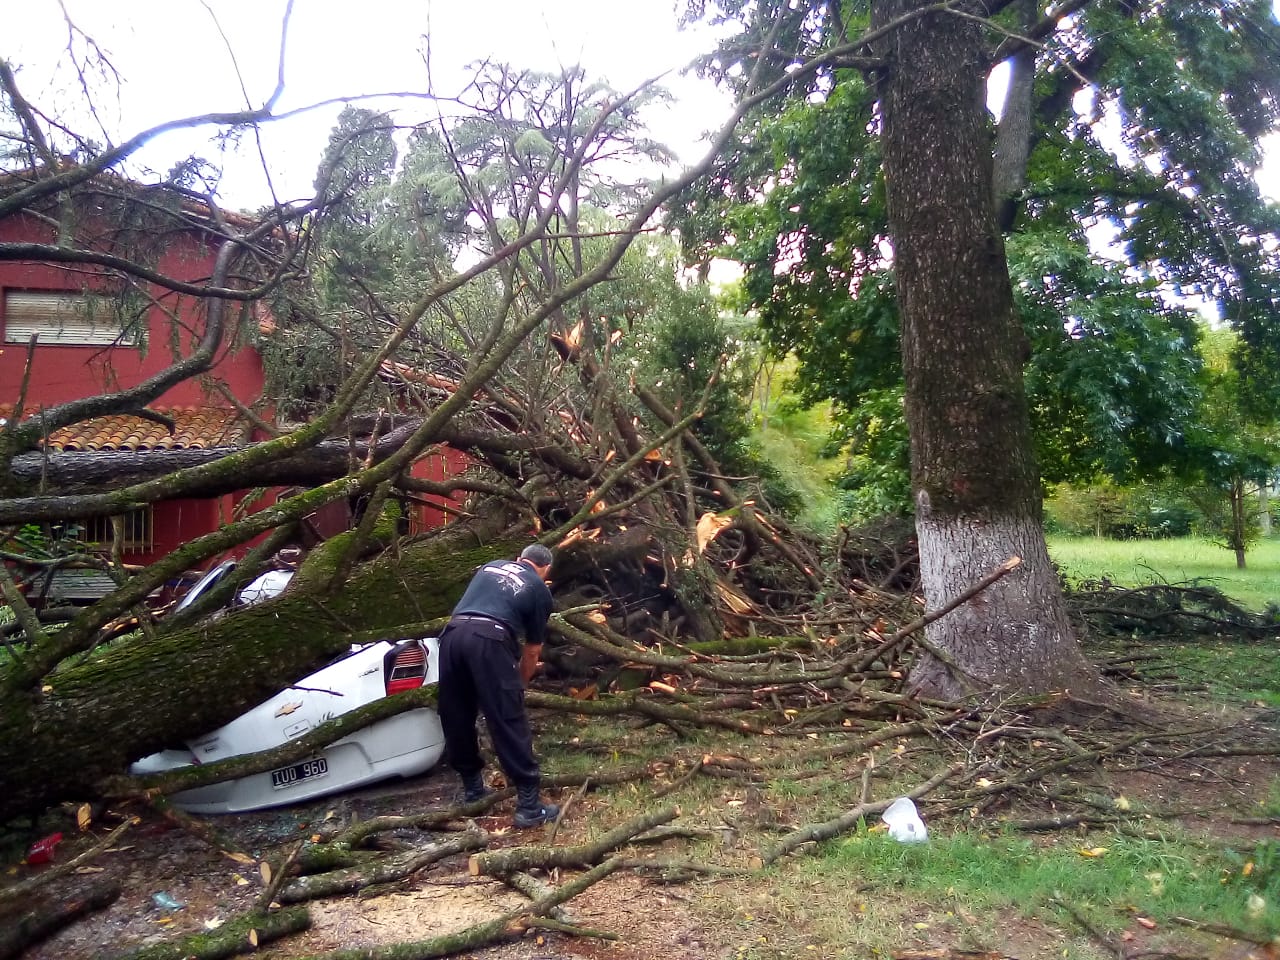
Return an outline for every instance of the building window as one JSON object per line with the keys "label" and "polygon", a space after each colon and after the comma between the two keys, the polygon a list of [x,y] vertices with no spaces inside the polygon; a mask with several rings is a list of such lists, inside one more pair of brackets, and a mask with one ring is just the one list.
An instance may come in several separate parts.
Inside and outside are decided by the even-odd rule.
{"label": "building window", "polygon": [[[145,507],[123,515],[122,548],[123,553],[141,553],[150,551],[153,546],[154,515],[152,507]],[[84,521],[80,539],[85,542],[97,544],[109,549],[114,540],[115,534],[111,517],[93,517]]]}
{"label": "building window", "polygon": [[4,298],[4,343],[25,344],[36,334],[41,346],[56,345],[108,346],[122,341],[123,329],[118,315],[109,299],[81,293],[56,292],[6,291]]}

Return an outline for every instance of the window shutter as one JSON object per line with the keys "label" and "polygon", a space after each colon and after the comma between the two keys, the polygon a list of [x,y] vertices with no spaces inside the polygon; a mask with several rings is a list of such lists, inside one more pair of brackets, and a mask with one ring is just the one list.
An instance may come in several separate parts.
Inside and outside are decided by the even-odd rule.
{"label": "window shutter", "polygon": [[84,345],[103,346],[115,343],[121,336],[121,325],[104,304],[95,304],[90,297],[82,294],[7,291],[5,295],[4,338],[5,343],[27,343],[33,334],[37,334],[39,345]]}

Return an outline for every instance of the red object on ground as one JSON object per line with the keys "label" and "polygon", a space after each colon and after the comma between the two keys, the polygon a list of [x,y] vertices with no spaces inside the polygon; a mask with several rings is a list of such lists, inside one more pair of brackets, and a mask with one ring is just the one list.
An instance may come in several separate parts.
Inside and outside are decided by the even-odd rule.
{"label": "red object on ground", "polygon": [[62,841],[64,835],[60,832],[55,832],[35,842],[30,848],[26,857],[26,862],[32,865],[50,862],[53,858],[56,845]]}

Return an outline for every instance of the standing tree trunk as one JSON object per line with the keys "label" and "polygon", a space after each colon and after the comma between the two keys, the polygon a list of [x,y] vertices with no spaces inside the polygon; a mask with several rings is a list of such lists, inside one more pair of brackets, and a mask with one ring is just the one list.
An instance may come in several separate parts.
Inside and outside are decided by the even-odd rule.
{"label": "standing tree trunk", "polygon": [[1244,478],[1238,476],[1232,479],[1228,494],[1231,514],[1229,536],[1229,545],[1235,555],[1237,569],[1246,569],[1246,552],[1249,535],[1249,502]]}
{"label": "standing tree trunk", "polygon": [[[984,100],[985,54],[980,23],[948,12],[933,12],[911,19],[888,34],[882,51],[889,63],[880,80],[885,168],[899,302],[917,529],[926,601],[935,610],[1014,554],[1024,561],[1016,572],[928,628],[927,637],[981,685],[1036,693],[1096,683],[1096,674],[1083,658],[1066,614],[1059,583],[1048,556],[1041,521],[1041,500],[1022,379],[1027,343],[1016,317],[1004,248],[992,208],[992,143]],[[926,657],[912,674],[913,687],[937,695],[954,696],[967,692],[967,684],[936,658]],[[878,0],[873,5],[874,20],[881,25],[930,4],[924,0]],[[971,3],[969,13],[981,14],[982,4]]]}
{"label": "standing tree trunk", "polygon": [[[993,181],[993,200],[997,224],[1002,233],[1010,231],[1014,225],[1018,208],[1017,195],[1025,188],[1028,161],[1031,150],[1034,83],[1036,63],[1036,47],[1028,46],[1009,59],[1009,76],[1004,105],[997,129]],[[1025,26],[1035,22],[1037,10],[1034,0],[1019,0],[1017,7],[1019,18]]]}

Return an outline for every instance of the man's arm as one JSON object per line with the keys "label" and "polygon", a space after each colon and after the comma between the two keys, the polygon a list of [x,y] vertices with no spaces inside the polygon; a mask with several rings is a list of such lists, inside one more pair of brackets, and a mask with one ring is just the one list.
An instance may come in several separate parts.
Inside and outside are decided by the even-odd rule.
{"label": "man's arm", "polygon": [[523,685],[527,687],[538,668],[542,644],[532,644],[526,643],[522,649],[520,665],[520,672]]}

